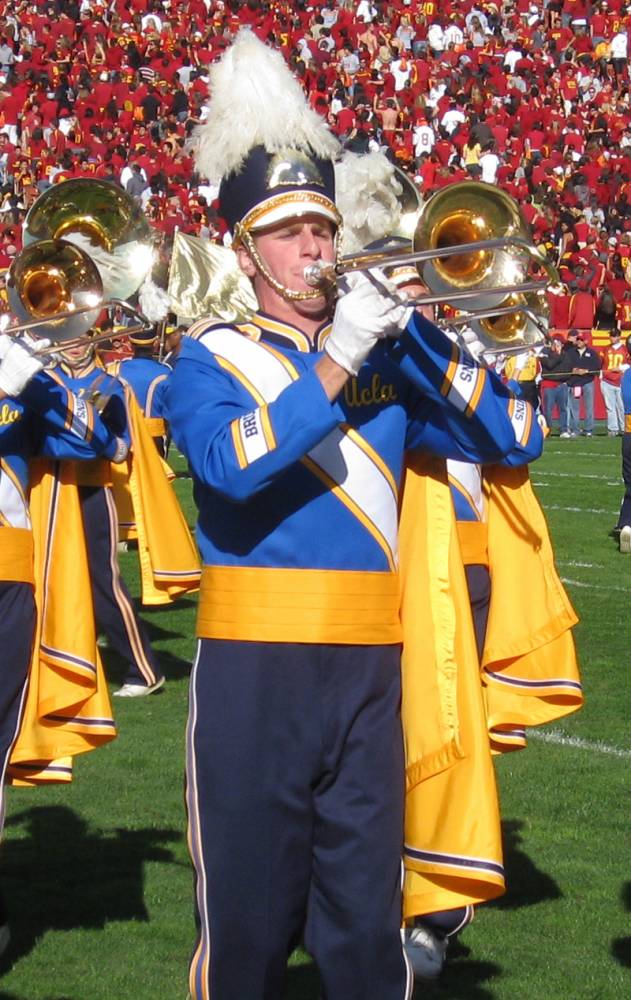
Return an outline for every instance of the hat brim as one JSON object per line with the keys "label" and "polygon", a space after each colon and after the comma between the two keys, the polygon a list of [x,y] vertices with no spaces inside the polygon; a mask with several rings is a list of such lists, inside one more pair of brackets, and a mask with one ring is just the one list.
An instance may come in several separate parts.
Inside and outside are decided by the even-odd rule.
{"label": "hat brim", "polygon": [[331,223],[335,228],[341,224],[341,217],[334,203],[328,197],[311,192],[299,192],[293,191],[275,195],[260,203],[250,210],[241,222],[241,229],[247,232],[257,232],[284,221],[301,218],[307,215],[314,215],[322,217]]}

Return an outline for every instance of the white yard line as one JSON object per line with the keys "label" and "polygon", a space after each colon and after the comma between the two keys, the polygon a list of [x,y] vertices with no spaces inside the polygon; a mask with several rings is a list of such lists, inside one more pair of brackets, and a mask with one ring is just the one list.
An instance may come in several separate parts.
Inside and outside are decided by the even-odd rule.
{"label": "white yard line", "polygon": [[577,749],[585,750],[594,753],[613,756],[625,759],[631,758],[631,750],[621,748],[609,745],[600,741],[593,741],[565,734],[560,730],[553,729],[542,731],[534,729],[527,729],[528,737],[541,742]]}
{"label": "white yard line", "polygon": [[609,477],[604,475],[568,472],[560,472],[545,470],[538,465],[534,467],[537,475],[540,476],[560,478],[582,479],[597,480],[605,480],[611,477]]}
{"label": "white yard line", "polygon": [[606,568],[604,564],[599,564],[570,560],[566,561],[562,560],[557,560],[557,566],[568,567],[573,567],[591,569],[597,568],[598,569],[604,569]]}
{"label": "white yard line", "polygon": [[610,453],[588,452],[588,453],[571,450],[557,450],[553,451],[547,449],[543,452],[546,456],[550,455],[555,456],[562,456],[567,457],[570,453],[572,457],[577,456],[589,458],[601,458],[610,460],[615,458],[619,458],[619,453]]}
{"label": "white yard line", "polygon": [[[544,506],[544,511],[560,511],[578,513],[601,514],[605,514],[615,516],[619,513],[618,509],[614,510],[601,508],[588,508],[564,506],[545,503]],[[546,485],[544,484],[539,484],[535,483],[535,485]]]}
{"label": "white yard line", "polygon": [[610,592],[616,592],[628,594],[629,590],[629,587],[605,586],[561,577],[563,583],[573,587]]}
{"label": "white yard line", "polygon": [[[614,481],[599,477],[594,477],[599,479],[599,481],[602,486],[613,487],[622,492],[623,486],[622,482],[618,480]],[[547,482],[537,478],[532,478],[531,481],[534,486],[545,488],[556,488],[557,484],[553,482]],[[537,470],[536,473],[537,477],[547,474]],[[580,477],[571,477],[574,478],[582,478]]]}

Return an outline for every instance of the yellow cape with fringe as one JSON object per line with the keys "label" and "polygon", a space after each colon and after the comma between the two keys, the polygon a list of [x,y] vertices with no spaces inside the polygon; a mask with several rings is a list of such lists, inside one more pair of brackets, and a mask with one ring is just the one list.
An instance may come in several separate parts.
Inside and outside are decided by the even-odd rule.
{"label": "yellow cape with fringe", "polygon": [[552,548],[543,512],[532,490],[526,468],[487,467],[484,471],[488,502],[488,532],[492,595],[482,672],[480,676],[463,566],[443,462],[427,460],[407,471],[400,526],[403,635],[403,715],[407,768],[405,847],[404,919],[485,901],[502,893],[504,885],[499,808],[490,753],[526,745],[516,731],[556,719],[579,708],[583,699],[571,629],[578,621],[555,569]]}
{"label": "yellow cape with fringe", "polygon": [[407,471],[400,521],[403,646],[402,659],[402,714],[406,755],[406,785],[404,918],[489,900],[504,892],[499,805],[490,748],[469,601],[444,461],[426,460]]}
{"label": "yellow cape with fringe", "polygon": [[544,514],[531,486],[527,467],[511,468],[493,466],[484,468],[485,487],[488,499],[488,538],[489,566],[492,582],[488,626],[482,660],[482,674],[488,722],[494,753],[525,747],[524,729],[555,720],[579,709],[584,702],[572,631],[578,620],[556,570],[551,542]]}
{"label": "yellow cape with fringe", "polygon": [[69,782],[72,778],[72,757],[94,749],[113,739],[116,733],[105,676],[97,647],[88,563],[74,464],[36,460],[31,466],[30,508],[33,531],[35,595],[37,610],[37,625],[24,712],[20,730],[10,757],[6,778],[13,784],[30,785],[52,782]]}
{"label": "yellow cape with fringe", "polygon": [[174,475],[158,453],[141,411],[131,391],[127,387],[125,393],[131,439],[131,452],[126,462],[111,467],[113,490],[121,529],[120,538],[137,538],[141,576],[142,604],[147,605],[160,605],[172,602],[181,596],[199,589],[201,570],[197,549],[169,479]]}

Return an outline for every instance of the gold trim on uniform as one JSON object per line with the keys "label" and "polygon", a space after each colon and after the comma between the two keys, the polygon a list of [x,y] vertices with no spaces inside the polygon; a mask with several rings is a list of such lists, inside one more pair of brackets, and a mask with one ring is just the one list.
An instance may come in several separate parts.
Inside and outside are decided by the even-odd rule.
{"label": "gold trim on uniform", "polygon": [[4,581],[19,582],[34,584],[33,546],[33,538],[32,533],[29,529],[7,526],[3,526],[0,530],[0,580]]}
{"label": "gold trim on uniform", "polygon": [[488,544],[488,526],[486,522],[476,521],[456,521],[456,527],[463,561],[464,565],[489,565]]}
{"label": "gold trim on uniform", "polygon": [[395,644],[401,641],[398,573],[276,568],[203,566],[197,626],[197,635],[201,638],[232,639],[247,641],[359,644]]}

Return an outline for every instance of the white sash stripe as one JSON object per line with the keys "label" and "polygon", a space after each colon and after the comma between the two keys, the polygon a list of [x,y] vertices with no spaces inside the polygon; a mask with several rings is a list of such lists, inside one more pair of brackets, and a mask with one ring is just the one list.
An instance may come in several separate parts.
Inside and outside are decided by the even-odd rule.
{"label": "white sash stripe", "polygon": [[448,459],[447,468],[449,476],[458,483],[469,496],[473,502],[481,521],[485,521],[484,499],[482,489],[482,483],[481,466],[474,463],[469,463]]}
{"label": "white sash stripe", "polygon": [[514,398],[513,404],[510,408],[510,417],[516,440],[520,444],[524,444],[528,421],[528,405],[525,400]]}
{"label": "white sash stripe", "polygon": [[4,468],[0,470],[0,512],[11,527],[30,529],[32,524],[26,503],[22,495]]}
{"label": "white sash stripe", "polygon": [[446,398],[459,410],[464,412],[469,405],[474,395],[480,375],[479,369],[471,364],[463,363],[463,352],[460,350],[460,359],[458,363]]}
{"label": "white sash stripe", "polygon": [[72,394],[73,408],[71,427],[71,432],[85,441],[89,429],[88,412],[88,405],[86,400],[77,395]]}
{"label": "white sash stripe", "polygon": [[[339,486],[377,529],[388,547],[394,564],[398,561],[397,536],[398,519],[397,500],[386,477],[368,455],[339,428],[335,429],[309,452],[309,457]],[[254,386],[266,403],[273,402],[293,380],[290,373],[277,356],[262,345],[230,329],[220,328],[207,332],[199,341],[212,353],[233,365]]]}

